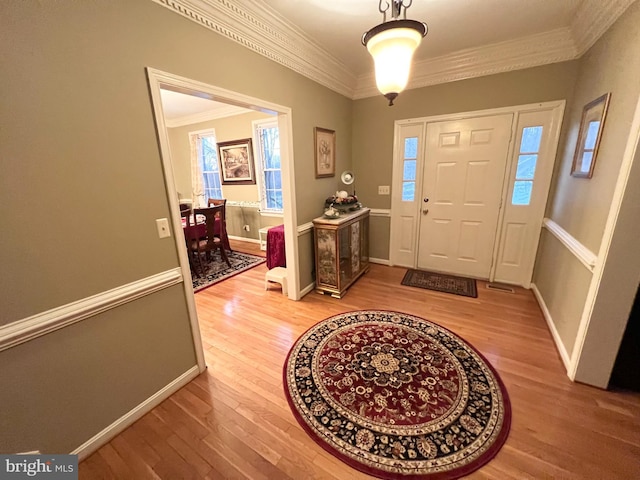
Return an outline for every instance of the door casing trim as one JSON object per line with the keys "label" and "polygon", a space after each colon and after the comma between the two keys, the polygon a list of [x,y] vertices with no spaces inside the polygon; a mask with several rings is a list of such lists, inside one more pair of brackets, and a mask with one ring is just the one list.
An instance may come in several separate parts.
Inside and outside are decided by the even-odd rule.
{"label": "door casing trim", "polygon": [[[501,235],[503,227],[505,209],[504,207],[509,185],[506,179],[510,178],[515,149],[514,140],[518,123],[518,118],[521,113],[551,110],[554,129],[550,140],[553,146],[550,156],[555,161],[566,100],[544,102],[463,112],[398,120],[394,121],[394,131],[392,183],[394,189],[400,181],[396,178],[397,165],[401,160],[399,153],[400,127],[411,125],[425,125],[425,133],[427,124],[445,121],[463,120],[487,116],[493,116],[508,113],[513,113],[511,129],[511,136],[508,148],[508,162],[503,176],[502,193],[502,202],[499,212],[495,243],[489,281],[493,281],[496,269],[496,259],[501,247]],[[389,250],[390,265],[394,265],[394,246],[393,236],[391,236]],[[413,268],[417,265],[418,250],[416,246],[414,255]],[[531,277],[523,286],[529,289],[531,281]],[[391,213],[392,223],[395,214],[392,202]],[[418,171],[422,172],[423,164],[415,174],[419,177]],[[545,202],[549,192],[550,186],[546,193]],[[533,265],[529,276],[530,278],[533,272]],[[539,221],[542,222],[544,211]]]}

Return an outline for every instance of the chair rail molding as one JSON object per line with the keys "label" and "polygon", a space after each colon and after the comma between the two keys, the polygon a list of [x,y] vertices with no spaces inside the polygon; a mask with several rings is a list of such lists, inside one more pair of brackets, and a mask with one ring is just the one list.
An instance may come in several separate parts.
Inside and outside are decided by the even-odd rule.
{"label": "chair rail molding", "polygon": [[370,214],[371,216],[380,217],[390,217],[391,215],[391,209],[379,209],[371,208],[370,210]]}
{"label": "chair rail molding", "polygon": [[99,314],[145,296],[183,282],[183,276],[180,268],[174,268],[112,289],[11,323],[0,327],[0,352],[7,349]]}
{"label": "chair rail molding", "polygon": [[593,272],[598,258],[597,255],[592,252],[554,221],[548,218],[543,218],[543,227],[545,228],[551,233],[588,269]]}
{"label": "chair rail molding", "polygon": [[[151,0],[156,3],[207,28],[336,92],[352,99],[359,99],[379,95],[375,82],[373,71],[359,76],[352,74],[350,67],[320,47],[300,29],[269,6],[267,2],[259,0]],[[414,63],[413,74],[407,89],[412,89],[461,79],[477,77],[575,59],[583,55],[635,0],[586,0],[581,3],[571,24],[567,26],[517,39],[462,50]]]}
{"label": "chair rail molding", "polygon": [[311,222],[307,222],[297,227],[297,235],[300,236],[304,235],[304,234],[313,230],[313,223]]}

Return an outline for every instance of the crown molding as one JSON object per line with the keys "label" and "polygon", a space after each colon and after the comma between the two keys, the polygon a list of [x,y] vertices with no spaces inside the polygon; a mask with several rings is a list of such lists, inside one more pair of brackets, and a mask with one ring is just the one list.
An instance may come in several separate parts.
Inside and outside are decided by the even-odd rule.
{"label": "crown molding", "polygon": [[343,64],[325,50],[316,45],[297,27],[259,0],[151,0],[205,27],[330,89],[352,99],[356,79],[355,75]]}
{"label": "crown molding", "polygon": [[179,127],[209,121],[225,118],[251,112],[250,110],[232,105],[224,105],[223,107],[217,108],[214,111],[204,112],[182,116],[171,119],[166,119],[165,122],[166,127],[171,128]]}
{"label": "crown molding", "polygon": [[570,27],[576,47],[578,57],[583,55],[611,26],[625,11],[636,0],[584,0],[573,21]]}
{"label": "crown molding", "polygon": [[[352,99],[359,99],[379,95],[373,72],[356,77],[347,66],[311,41],[303,31],[273,10],[263,0],[158,0],[151,0],[302,75],[340,94]],[[635,0],[584,0],[578,9],[572,25],[518,39],[466,49],[414,63],[412,76],[407,89],[412,89],[459,80],[484,76],[576,59],[583,55]]]}
{"label": "crown molding", "polygon": [[[576,51],[569,28],[566,27],[513,40],[466,49],[414,63],[412,77],[406,89],[413,89],[443,83],[533,67],[551,63],[556,63],[576,58]],[[379,95],[375,82],[374,73],[359,76],[355,95],[355,99]]]}

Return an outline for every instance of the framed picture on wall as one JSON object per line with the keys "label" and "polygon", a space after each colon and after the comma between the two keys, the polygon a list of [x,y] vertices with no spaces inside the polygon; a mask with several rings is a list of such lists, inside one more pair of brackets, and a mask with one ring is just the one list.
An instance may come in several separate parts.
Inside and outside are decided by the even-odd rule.
{"label": "framed picture on wall", "polygon": [[579,133],[575,152],[571,171],[571,175],[575,177],[591,178],[593,174],[595,164],[603,129],[611,93],[607,93],[587,104],[583,109]]}
{"label": "framed picture on wall", "polygon": [[252,140],[248,138],[224,142],[218,142],[218,157],[220,165],[221,180],[223,185],[257,184],[254,171],[254,165],[252,145]]}
{"label": "framed picture on wall", "polygon": [[336,147],[336,142],[335,131],[318,127],[314,127],[314,134],[315,156],[315,174],[316,178],[329,177],[335,176],[335,171],[336,155],[335,151]]}

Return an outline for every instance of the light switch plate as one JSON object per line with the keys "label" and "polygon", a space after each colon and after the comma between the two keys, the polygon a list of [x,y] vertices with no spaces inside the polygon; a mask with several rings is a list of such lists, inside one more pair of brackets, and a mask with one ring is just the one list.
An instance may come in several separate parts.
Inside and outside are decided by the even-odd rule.
{"label": "light switch plate", "polygon": [[163,238],[170,237],[171,235],[167,218],[163,218],[159,219],[156,219],[156,224],[159,238]]}
{"label": "light switch plate", "polygon": [[378,194],[381,195],[390,195],[390,186],[386,185],[388,186],[378,186]]}

